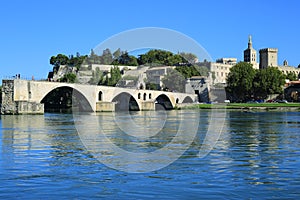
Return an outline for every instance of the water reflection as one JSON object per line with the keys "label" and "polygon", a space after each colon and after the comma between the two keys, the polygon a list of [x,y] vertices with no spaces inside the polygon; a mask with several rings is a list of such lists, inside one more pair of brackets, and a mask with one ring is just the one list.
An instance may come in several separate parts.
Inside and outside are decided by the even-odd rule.
{"label": "water reflection", "polygon": [[[80,114],[75,116],[75,124],[81,139],[86,148],[101,162],[112,168],[128,172],[133,172],[137,173],[157,170],[170,164],[180,157],[190,145],[196,136],[199,123],[199,113],[194,111],[183,112],[179,111],[161,112],[150,112],[125,113],[120,112],[105,116],[85,115]],[[89,127],[88,131],[85,127]]]}
{"label": "water reflection", "polygon": [[28,115],[20,116],[10,115],[1,116],[2,134],[2,152],[1,150],[2,158],[2,162],[5,163],[17,162],[17,157],[21,154],[22,156],[26,155],[30,156],[31,151],[37,151],[43,149],[47,142],[47,135],[43,134],[46,133],[43,131],[45,126],[44,116],[32,116]]}
{"label": "water reflection", "polygon": [[[228,129],[228,138],[229,148],[228,150],[230,159],[232,159],[232,166],[228,168],[236,168],[236,171],[240,173],[236,175],[237,180],[241,178],[252,184],[273,184],[279,181],[282,175],[282,171],[279,166],[287,160],[283,154],[284,149],[289,148],[282,143],[285,139],[287,131],[291,130],[287,122],[287,113],[283,112],[270,113],[264,112],[251,113],[233,112],[229,112]],[[289,113],[290,117],[294,121],[299,120],[299,113],[296,114],[293,119],[293,113]],[[265,173],[265,177],[261,175]]]}
{"label": "water reflection", "polygon": [[[78,198],[141,199],[149,199],[157,196],[161,199],[172,199],[176,198],[193,199],[200,197],[213,199],[226,198],[280,198],[297,199],[300,194],[300,161],[299,157],[300,149],[300,112],[268,112],[246,113],[235,111],[227,111],[222,133],[218,141],[212,150],[207,156],[199,158],[198,153],[203,146],[206,136],[215,138],[206,134],[211,122],[211,111],[200,111],[175,111],[167,112],[167,120],[159,133],[150,135],[145,132],[145,137],[138,137],[126,133],[118,127],[113,113],[101,113],[90,116],[92,120],[82,121],[66,114],[53,114],[26,116],[1,116],[0,125],[0,199],[23,199],[62,198],[71,199]],[[170,143],[176,134],[175,130],[180,128],[180,123],[185,121],[189,128],[195,122],[181,120],[187,116],[199,119],[199,129],[189,148],[180,158],[170,165],[157,171],[140,174],[132,174],[112,169],[98,162],[95,155],[86,149],[80,139],[75,127],[74,120],[86,131],[88,139],[101,141],[99,134],[93,135],[93,131],[99,131],[84,123],[97,124],[105,131],[106,135],[116,146],[135,153],[152,153]],[[122,124],[132,120],[140,130],[145,130],[143,126],[160,123],[165,115],[138,112],[128,116],[118,116]],[[162,156],[155,160],[159,163],[164,163],[167,157]],[[107,153],[107,159],[116,160],[116,155]],[[177,140],[174,146],[185,144],[185,140]],[[127,163],[136,160],[128,157]],[[215,127],[221,120],[215,119]],[[119,164],[124,167],[124,162]],[[185,133],[189,134],[187,128]],[[106,144],[102,142],[96,144]]]}

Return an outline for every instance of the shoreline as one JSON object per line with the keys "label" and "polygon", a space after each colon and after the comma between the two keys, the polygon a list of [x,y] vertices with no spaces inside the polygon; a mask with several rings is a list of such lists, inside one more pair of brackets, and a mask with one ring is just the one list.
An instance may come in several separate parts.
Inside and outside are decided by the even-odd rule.
{"label": "shoreline", "polygon": [[296,111],[300,111],[300,103],[279,104],[269,104],[265,103],[261,104],[249,104],[243,103],[237,104],[239,103],[229,104],[225,104],[219,103],[221,104],[205,104],[187,105],[183,105],[178,107],[177,109],[221,109],[241,111],[247,112],[248,111]]}

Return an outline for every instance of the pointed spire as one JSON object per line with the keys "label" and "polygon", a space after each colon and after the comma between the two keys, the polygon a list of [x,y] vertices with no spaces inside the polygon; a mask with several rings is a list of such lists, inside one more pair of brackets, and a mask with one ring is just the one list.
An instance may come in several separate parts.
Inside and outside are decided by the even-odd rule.
{"label": "pointed spire", "polygon": [[248,42],[248,49],[251,49],[252,47],[252,37],[253,36],[249,35]]}

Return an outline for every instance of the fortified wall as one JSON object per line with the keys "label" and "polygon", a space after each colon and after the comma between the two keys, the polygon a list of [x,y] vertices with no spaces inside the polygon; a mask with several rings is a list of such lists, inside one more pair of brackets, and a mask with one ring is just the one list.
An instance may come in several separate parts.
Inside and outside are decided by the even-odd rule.
{"label": "fortified wall", "polygon": [[[1,114],[43,114],[44,112],[44,105],[40,103],[34,102],[30,102],[29,100],[19,101],[15,101],[14,84],[14,80],[3,80],[2,83],[2,95],[1,110]],[[31,85],[27,85],[27,87],[29,86]]]}

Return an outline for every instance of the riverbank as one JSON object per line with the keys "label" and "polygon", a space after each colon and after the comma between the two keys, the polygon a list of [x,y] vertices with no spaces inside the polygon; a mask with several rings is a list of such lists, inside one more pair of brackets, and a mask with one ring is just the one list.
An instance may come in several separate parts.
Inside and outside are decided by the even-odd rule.
{"label": "riverbank", "polygon": [[244,111],[251,110],[255,110],[274,111],[300,111],[300,103],[227,103],[229,104],[222,103],[219,103],[215,104],[204,104],[186,105],[179,108],[180,109],[227,109],[246,110]]}

